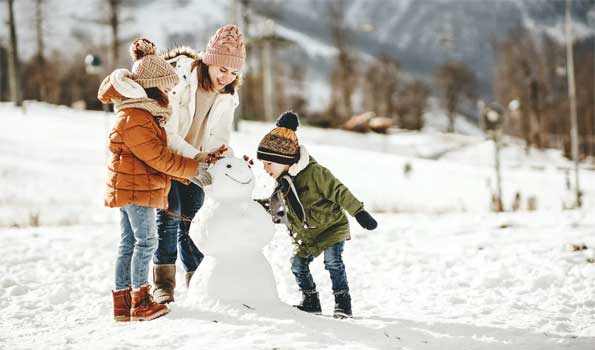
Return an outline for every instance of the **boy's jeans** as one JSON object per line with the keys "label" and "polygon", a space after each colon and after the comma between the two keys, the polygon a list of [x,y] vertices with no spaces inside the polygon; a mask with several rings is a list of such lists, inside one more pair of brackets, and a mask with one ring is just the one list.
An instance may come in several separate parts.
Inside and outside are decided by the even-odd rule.
{"label": "boy's jeans", "polygon": [[[175,264],[179,247],[180,255],[185,271],[190,272],[195,271],[203,260],[204,256],[196,246],[189,235],[189,231],[191,222],[180,219],[169,214],[165,211],[157,210],[157,223],[158,247],[153,258],[154,264]],[[203,189],[193,183],[186,185],[172,179],[172,185],[168,197],[168,206],[170,211],[186,218],[192,219],[204,203],[204,193]]]}
{"label": "boy's jeans", "polygon": [[[345,268],[342,258],[342,254],[345,242],[346,241],[341,241],[324,250],[324,261],[325,269],[329,271],[334,294],[342,292],[348,292],[349,290]],[[309,264],[314,260],[313,256],[304,257],[296,256],[291,257],[291,269],[294,275],[300,289],[301,290],[311,291],[316,289],[316,285],[313,280],[312,276],[309,269]]]}
{"label": "boy's jeans", "polygon": [[151,257],[154,254],[157,244],[155,218],[155,208],[141,206],[134,204],[130,204],[120,208],[121,216],[120,224],[121,228],[121,237],[116,264],[115,279],[115,290],[121,290],[129,287],[138,288],[148,283],[149,264]]}

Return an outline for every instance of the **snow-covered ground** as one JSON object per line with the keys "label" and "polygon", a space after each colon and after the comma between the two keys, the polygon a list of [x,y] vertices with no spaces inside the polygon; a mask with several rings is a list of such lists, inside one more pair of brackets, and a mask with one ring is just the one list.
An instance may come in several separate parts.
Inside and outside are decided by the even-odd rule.
{"label": "snow-covered ground", "polygon": [[[116,211],[102,207],[105,172],[105,132],[114,118],[99,112],[85,112],[40,104],[28,104],[26,115],[6,104],[0,104],[0,263],[0,349],[118,349],[142,347],[152,349],[314,349],[593,349],[595,345],[595,265],[590,262],[595,256],[595,173],[581,172],[586,204],[583,210],[561,211],[562,203],[568,200],[563,169],[570,164],[554,151],[524,153],[522,147],[511,141],[504,152],[503,186],[508,208],[515,192],[520,190],[524,204],[528,196],[536,196],[539,211],[496,214],[489,212],[489,184],[493,185],[491,145],[478,136],[446,135],[435,132],[363,135],[304,127],[297,132],[301,142],[360,198],[379,220],[379,230],[366,232],[353,222],[353,239],[346,244],[345,257],[356,319],[343,321],[295,313],[290,307],[273,310],[236,309],[222,306],[197,307],[183,285],[177,288],[177,300],[168,316],[148,323],[115,324],[111,317],[111,291],[119,230]],[[286,233],[280,228],[264,253],[273,267],[280,299],[289,305],[300,297],[288,265],[291,249]],[[259,140],[273,125],[242,122],[240,132],[234,134],[232,145],[238,154],[254,155]],[[311,266],[320,291],[325,314],[333,312],[329,278],[319,258]],[[259,187],[255,196],[263,197],[273,184],[258,166],[255,171]],[[574,252],[572,245],[584,245],[588,249]],[[183,280],[180,266],[178,280]]]}

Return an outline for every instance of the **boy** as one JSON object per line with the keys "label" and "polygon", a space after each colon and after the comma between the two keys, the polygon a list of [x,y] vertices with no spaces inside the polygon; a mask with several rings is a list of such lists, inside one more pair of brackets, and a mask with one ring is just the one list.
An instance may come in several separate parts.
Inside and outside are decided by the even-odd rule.
{"label": "boy", "polygon": [[277,127],[265,136],[258,147],[257,158],[263,161],[265,171],[277,181],[277,186],[269,200],[267,208],[273,217],[275,223],[283,223],[288,227],[294,247],[294,253],[291,259],[291,269],[302,294],[302,302],[295,307],[303,311],[311,313],[322,313],[318,293],[308,265],[323,252],[325,269],[329,271],[335,300],[334,318],[352,317],[351,301],[345,268],[342,257],[345,241],[350,239],[349,223],[343,209],[353,216],[364,229],[372,230],[377,227],[377,222],[364,208],[363,203],[356,199],[348,189],[327,169],[316,162],[308,153],[304,146],[300,146],[295,132],[299,124],[299,117],[294,112],[286,112],[277,119]]}

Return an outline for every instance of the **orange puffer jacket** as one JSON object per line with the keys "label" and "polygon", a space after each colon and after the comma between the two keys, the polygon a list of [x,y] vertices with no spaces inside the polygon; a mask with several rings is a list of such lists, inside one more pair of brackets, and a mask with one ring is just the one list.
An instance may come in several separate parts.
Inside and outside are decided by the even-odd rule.
{"label": "orange puffer jacket", "polygon": [[[183,157],[174,153],[167,148],[167,138],[165,129],[158,124],[150,113],[142,109],[134,108],[126,108],[117,113],[117,120],[109,135],[109,148],[111,155],[108,165],[107,187],[105,197],[105,205],[109,207],[120,207],[132,204],[163,209],[167,207],[167,199],[171,184],[171,177],[190,178],[197,174],[199,165],[197,160]],[[110,103],[114,99],[123,99],[111,83],[109,75],[101,84],[98,94],[99,100],[104,103]]]}

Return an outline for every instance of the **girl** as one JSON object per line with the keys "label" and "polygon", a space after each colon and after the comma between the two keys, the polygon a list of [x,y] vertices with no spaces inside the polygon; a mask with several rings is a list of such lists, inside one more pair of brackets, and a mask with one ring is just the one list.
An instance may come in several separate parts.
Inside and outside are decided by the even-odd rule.
{"label": "girl", "polygon": [[[107,189],[105,199],[105,206],[120,208],[121,238],[116,265],[115,288],[113,292],[114,314],[115,321],[142,320],[151,320],[168,313],[167,307],[153,302],[149,291],[148,276],[149,263],[156,247],[155,208],[166,208],[171,176],[193,179],[199,183],[209,183],[209,177],[196,159],[182,157],[168,150],[165,130],[162,126],[170,115],[166,91],[174,86],[178,80],[175,70],[162,58],[155,54],[155,45],[145,38],[135,40],[129,48],[134,64],[131,72],[124,69],[118,69],[104,79],[99,89],[98,98],[104,104],[113,103],[117,118],[109,137],[109,148],[111,156],[108,166]],[[202,154],[196,158],[206,157]]]}
{"label": "girl", "polygon": [[[199,54],[188,48],[176,48],[163,57],[177,70],[180,82],[169,94],[173,110],[172,117],[165,126],[168,133],[169,148],[179,154],[193,158],[202,152],[212,152],[217,150],[221,153],[232,154],[224,145],[229,144],[233,123],[234,112],[239,103],[237,89],[240,83],[239,73],[245,61],[246,53],[242,34],[235,25],[227,25],[217,30],[210,40],[204,53]],[[189,236],[190,223],[204,202],[204,193],[201,187],[187,181],[174,181],[168,198],[169,210],[158,210],[157,217],[158,247],[153,258],[154,266],[154,299],[160,303],[174,302],[175,277],[176,273],[175,265],[179,249],[181,261],[186,272],[185,279],[187,287],[192,276],[203,259],[203,255]]]}

